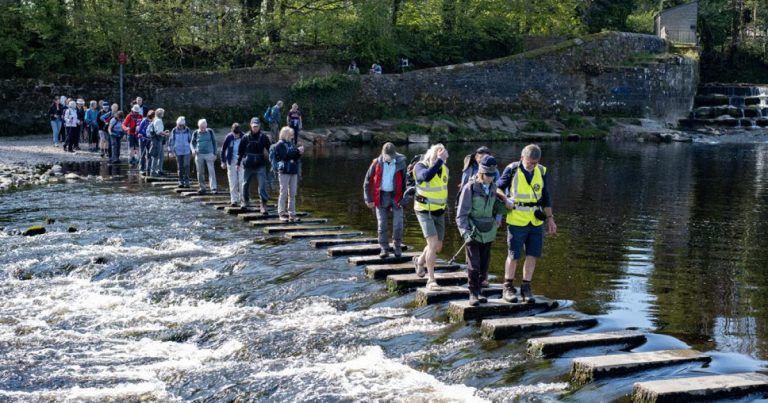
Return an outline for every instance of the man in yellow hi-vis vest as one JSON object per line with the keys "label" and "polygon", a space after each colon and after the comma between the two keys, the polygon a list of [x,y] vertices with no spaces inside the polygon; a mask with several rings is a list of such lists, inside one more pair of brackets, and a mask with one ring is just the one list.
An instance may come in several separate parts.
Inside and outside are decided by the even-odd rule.
{"label": "man in yellow hi-vis vest", "polygon": [[508,165],[497,182],[497,193],[507,198],[505,205],[510,210],[506,218],[508,233],[508,254],[505,264],[505,280],[503,294],[503,299],[509,302],[517,302],[516,290],[513,284],[517,262],[521,257],[524,248],[526,256],[523,267],[523,279],[520,292],[522,299],[530,303],[535,302],[531,287],[531,282],[537,259],[542,253],[545,222],[548,234],[555,234],[557,228],[553,216],[549,191],[547,184],[547,168],[538,164],[541,157],[541,150],[536,144],[531,144],[522,149],[521,160]]}
{"label": "man in yellow hi-vis vest", "polygon": [[440,290],[433,273],[437,255],[442,250],[445,231],[445,214],[448,196],[448,183],[449,173],[448,168],[445,164],[448,158],[448,152],[442,144],[435,144],[425,153],[422,159],[414,167],[413,174],[416,184],[416,194],[414,198],[414,209],[427,245],[419,256],[414,257],[414,264],[418,277],[424,277],[428,272],[428,281],[425,287],[429,290]]}

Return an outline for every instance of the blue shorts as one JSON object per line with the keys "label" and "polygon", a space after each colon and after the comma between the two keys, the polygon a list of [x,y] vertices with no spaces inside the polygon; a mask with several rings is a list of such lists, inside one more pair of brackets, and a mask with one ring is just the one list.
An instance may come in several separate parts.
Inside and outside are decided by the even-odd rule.
{"label": "blue shorts", "polygon": [[136,137],[129,135],[128,137],[129,147],[134,148],[138,148],[139,146],[139,141],[138,137]]}
{"label": "blue shorts", "polygon": [[529,224],[523,227],[511,225],[507,225],[508,245],[508,254],[515,260],[522,258],[523,245],[527,256],[537,257],[541,257],[542,253],[544,236],[544,225],[534,226]]}

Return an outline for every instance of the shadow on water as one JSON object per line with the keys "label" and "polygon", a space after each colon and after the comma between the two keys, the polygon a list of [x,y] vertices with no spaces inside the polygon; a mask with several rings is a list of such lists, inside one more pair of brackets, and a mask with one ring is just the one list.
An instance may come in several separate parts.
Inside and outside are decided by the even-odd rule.
{"label": "shadow on water", "polygon": [[[449,323],[445,304],[415,308],[412,295],[387,294],[384,284],[367,279],[359,269],[300,242],[265,236],[235,218],[144,183],[125,165],[110,166],[100,162],[64,165],[66,170],[103,179],[33,188],[0,195],[0,217],[7,228],[20,228],[55,217],[46,234],[32,238],[0,234],[0,349],[10,352],[0,357],[0,396],[13,400],[196,399],[203,401],[249,399],[290,400],[511,400],[609,400],[625,396],[635,381],[703,373],[724,373],[762,369],[768,356],[768,278],[765,234],[768,226],[768,145],[750,145],[565,143],[543,145],[542,163],[548,167],[559,234],[548,238],[534,280],[535,293],[567,302],[558,312],[583,312],[600,318],[593,332],[633,328],[651,334],[647,343],[632,351],[691,347],[714,352],[710,366],[675,367],[597,383],[570,391],[566,378],[572,356],[605,354],[616,349],[578,351],[554,360],[526,359],[524,340],[480,341],[478,323]],[[362,203],[362,178],[378,148],[325,147],[312,149],[304,162],[298,203],[301,210],[374,235],[376,218]],[[450,145],[451,199],[458,184],[463,157],[478,145]],[[411,209],[406,214],[405,242],[420,249],[425,244]],[[451,206],[443,257],[449,258],[461,246]],[[492,251],[491,273],[502,278],[506,246],[501,234]],[[493,145],[493,151],[503,164],[516,160],[523,145]],[[401,148],[409,157],[426,149],[422,144]],[[218,172],[219,189],[225,189],[226,175]],[[69,224],[78,226],[77,233],[66,233]]]}

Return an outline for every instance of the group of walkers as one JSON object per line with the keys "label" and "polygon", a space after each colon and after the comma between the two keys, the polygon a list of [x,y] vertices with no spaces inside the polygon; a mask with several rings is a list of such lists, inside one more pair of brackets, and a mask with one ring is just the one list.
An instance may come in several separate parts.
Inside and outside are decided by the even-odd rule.
{"label": "group of walkers", "polygon": [[[520,160],[509,163],[499,176],[496,159],[487,147],[481,147],[466,157],[457,197],[456,223],[464,243],[469,279],[469,303],[473,306],[487,302],[480,289],[488,286],[487,278],[491,247],[504,217],[507,225],[507,254],[502,298],[509,302],[518,302],[518,297],[514,282],[517,263],[525,252],[520,297],[529,304],[535,302],[531,285],[537,259],[542,254],[544,231],[554,235],[557,229],[554,219],[547,177],[547,168],[538,163],[541,157],[541,148],[533,144],[523,147]],[[403,208],[412,196],[416,216],[427,244],[421,253],[413,259],[418,277],[428,276],[426,288],[435,292],[440,289],[435,277],[436,256],[442,250],[445,233],[445,217],[449,200],[448,187],[449,170],[446,164],[448,152],[442,144],[432,145],[423,156],[417,156],[411,164],[406,164],[406,157],[396,151],[392,142],[383,146],[381,155],[372,161],[364,180],[364,199],[367,206],[375,210],[378,223],[378,240],[381,250],[380,257],[385,258],[391,252],[397,257],[401,256],[404,223]],[[388,233],[388,212],[392,210],[393,230],[393,243],[390,249]]]}

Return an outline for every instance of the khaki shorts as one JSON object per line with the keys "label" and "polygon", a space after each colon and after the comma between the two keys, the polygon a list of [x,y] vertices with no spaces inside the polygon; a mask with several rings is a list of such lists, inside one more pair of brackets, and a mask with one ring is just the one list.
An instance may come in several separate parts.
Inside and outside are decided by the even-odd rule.
{"label": "khaki shorts", "polygon": [[427,238],[436,235],[439,241],[443,241],[445,234],[445,213],[439,215],[435,215],[425,212],[416,211],[416,215],[424,237]]}

